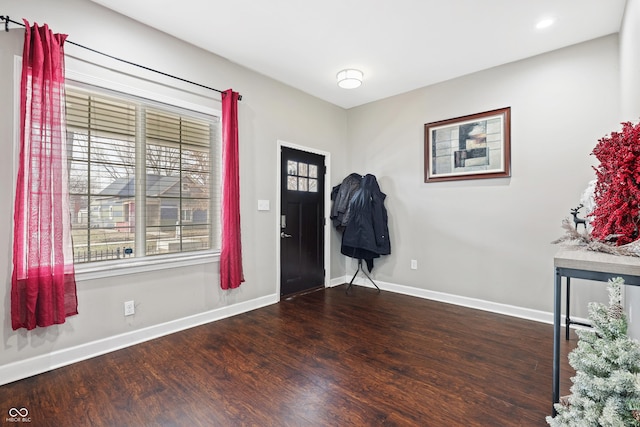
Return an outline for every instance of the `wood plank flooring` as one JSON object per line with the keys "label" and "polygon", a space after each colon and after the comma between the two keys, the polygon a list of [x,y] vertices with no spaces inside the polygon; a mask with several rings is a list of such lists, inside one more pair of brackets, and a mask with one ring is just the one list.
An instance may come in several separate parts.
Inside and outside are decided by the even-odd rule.
{"label": "wood plank flooring", "polygon": [[[551,413],[552,377],[552,326],[491,313],[357,286],[347,296],[344,285],[303,295],[258,310],[154,340],[0,387],[0,426],[19,424],[6,422],[9,408],[28,408],[31,426],[395,426],[545,426],[544,417]],[[565,361],[562,367],[561,395],[568,393],[572,371]],[[577,342],[574,334],[569,342],[562,341],[562,361]]]}

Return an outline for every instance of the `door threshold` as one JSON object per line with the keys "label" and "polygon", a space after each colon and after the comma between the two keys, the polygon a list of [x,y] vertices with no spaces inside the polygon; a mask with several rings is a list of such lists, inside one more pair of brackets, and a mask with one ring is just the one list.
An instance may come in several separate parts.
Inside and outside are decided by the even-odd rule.
{"label": "door threshold", "polygon": [[286,295],[281,296],[281,301],[285,300],[288,301],[300,296],[315,292],[321,290],[325,289],[325,285],[321,285],[319,286],[294,293]]}

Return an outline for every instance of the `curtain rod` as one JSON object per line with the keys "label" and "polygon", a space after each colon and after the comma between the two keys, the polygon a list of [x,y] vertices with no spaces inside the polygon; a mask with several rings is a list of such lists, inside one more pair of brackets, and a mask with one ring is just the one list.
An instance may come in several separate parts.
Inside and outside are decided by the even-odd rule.
{"label": "curtain rod", "polygon": [[[224,91],[217,89],[176,76],[142,65],[123,59],[111,55],[68,40],[65,42],[92,52],[139,68],[140,68],[171,78],[193,85],[220,93],[223,93]],[[24,24],[13,20],[8,16],[4,16],[0,15],[0,20],[4,21],[5,32],[9,32],[9,23],[12,23],[24,27]],[[242,95],[238,95],[238,100],[242,100]]]}

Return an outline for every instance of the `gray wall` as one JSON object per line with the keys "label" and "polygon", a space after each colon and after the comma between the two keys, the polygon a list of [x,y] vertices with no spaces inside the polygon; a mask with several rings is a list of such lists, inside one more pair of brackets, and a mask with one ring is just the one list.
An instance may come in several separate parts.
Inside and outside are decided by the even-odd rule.
{"label": "gray wall", "polygon": [[[552,311],[553,279],[553,255],[559,248],[549,243],[563,235],[560,223],[579,202],[580,195],[593,177],[591,152],[598,139],[617,127],[619,116],[618,40],[616,34],[603,38],[466,76],[348,110],[349,154],[351,169],[375,174],[388,198],[392,255],[377,263],[374,275],[381,281],[547,312]],[[511,110],[512,178],[424,184],[424,124],[508,106]],[[601,298],[600,285],[584,285],[574,293],[575,314],[585,316],[586,301]],[[410,259],[418,260],[418,270],[410,270]]]}

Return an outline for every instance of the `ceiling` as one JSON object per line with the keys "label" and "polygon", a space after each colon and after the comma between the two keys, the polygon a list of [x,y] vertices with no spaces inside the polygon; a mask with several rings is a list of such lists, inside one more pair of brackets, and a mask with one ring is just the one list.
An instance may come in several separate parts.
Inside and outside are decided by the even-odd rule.
{"label": "ceiling", "polygon": [[[617,32],[620,28],[626,0],[325,0],[319,1],[283,0],[106,0],[90,0],[221,56],[231,61],[339,106],[349,108],[478,71]],[[345,68],[357,68],[364,72],[364,83],[357,89],[342,89],[337,86],[336,73]],[[552,18],[555,24],[543,30],[535,29],[536,23],[543,18]]]}

